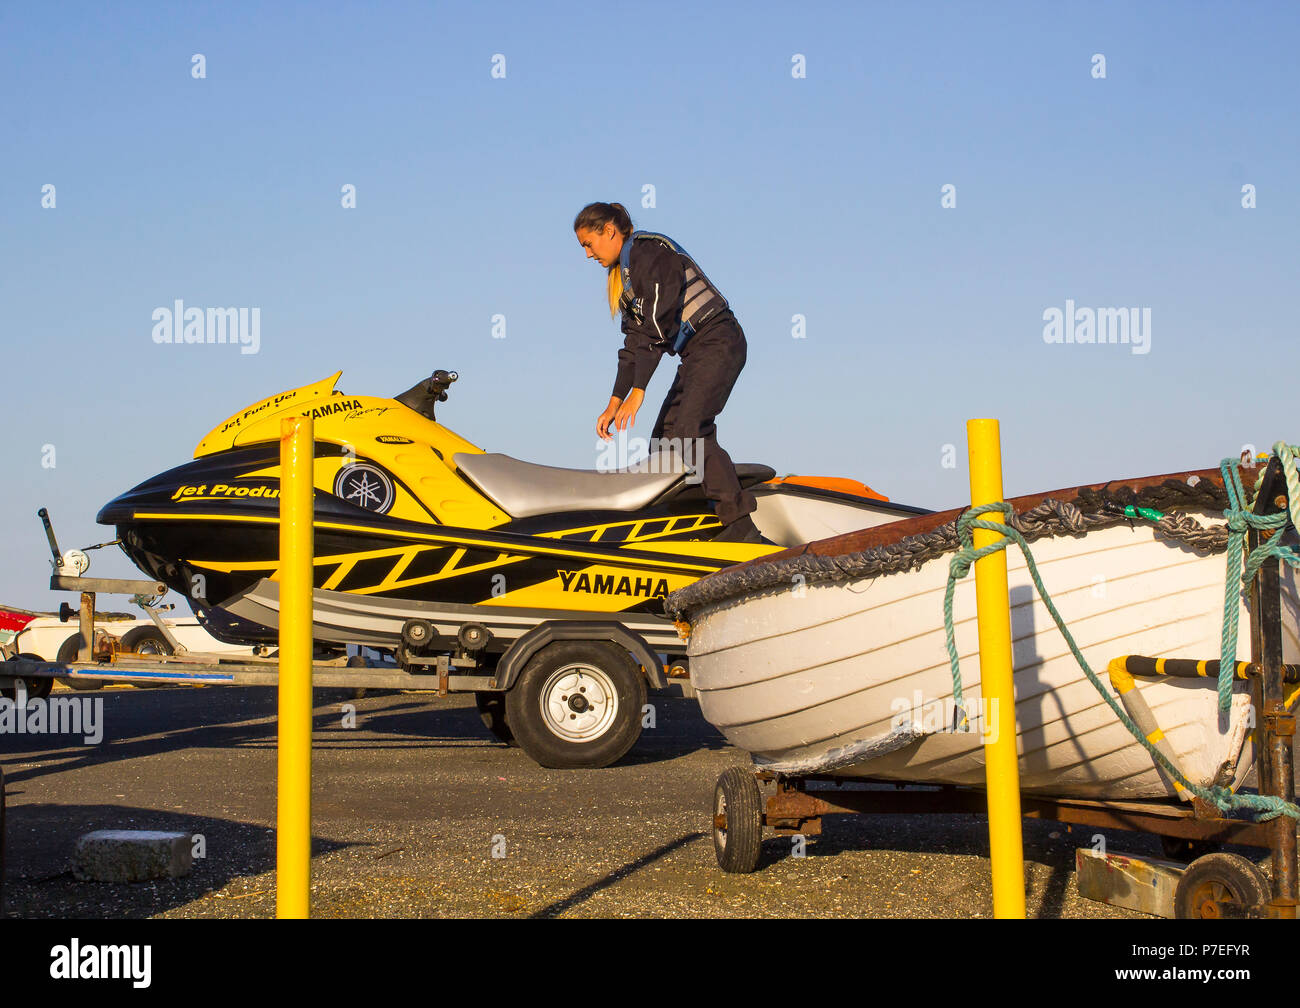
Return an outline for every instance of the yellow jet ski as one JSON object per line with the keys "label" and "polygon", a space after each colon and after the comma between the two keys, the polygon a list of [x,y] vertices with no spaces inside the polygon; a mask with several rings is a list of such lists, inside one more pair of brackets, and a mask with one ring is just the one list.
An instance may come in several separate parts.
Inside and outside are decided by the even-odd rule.
{"label": "yellow jet ski", "polygon": [[[685,459],[673,451],[660,452],[625,470],[587,471],[540,465],[485,451],[439,423],[434,410],[458,375],[439,371],[395,398],[343,394],[335,388],[342,373],[261,400],[226,419],[200,440],[193,460],[145,481],[102,507],[96,521],[116,527],[121,548],[143,572],[185,596],[199,621],[218,639],[231,643],[274,644],[278,637],[280,420],[296,414],[314,417],[314,566],[313,634],[321,649],[339,651],[351,643],[389,651],[405,668],[429,663],[431,654],[453,655],[460,667],[492,675],[493,688],[479,690],[482,708],[502,699],[543,651],[569,659],[539,677],[534,703],[552,704],[561,744],[541,760],[549,765],[605,765],[624,754],[606,738],[616,727],[572,686],[582,669],[603,667],[605,708],[632,679],[662,685],[660,655],[680,656],[686,649],[662,607],[666,595],[722,568],[804,542],[924,512],[895,504],[852,481],[778,480],[768,465],[737,465],[738,476],[760,501],[753,520],[777,546],[712,541],[722,527]],[[641,724],[635,689],[620,721]]]}

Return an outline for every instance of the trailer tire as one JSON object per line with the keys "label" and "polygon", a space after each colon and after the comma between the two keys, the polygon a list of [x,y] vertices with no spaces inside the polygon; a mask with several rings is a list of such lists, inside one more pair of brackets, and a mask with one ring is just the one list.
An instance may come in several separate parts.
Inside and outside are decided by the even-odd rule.
{"label": "trailer tire", "polygon": [[477,691],[475,695],[476,703],[480,718],[487,729],[495,738],[508,746],[518,748],[519,744],[509,726],[506,715],[506,705],[505,694],[494,691]]}
{"label": "trailer tire", "polygon": [[[122,636],[121,648],[143,654],[169,656],[174,654],[174,649],[157,627],[150,625],[142,625],[133,628]],[[158,688],[174,684],[138,681],[133,683],[137,688]]]}
{"label": "trailer tire", "polygon": [[1231,853],[1214,853],[1199,858],[1190,865],[1177,885],[1174,898],[1176,919],[1218,919],[1226,917],[1260,917],[1262,908],[1270,900],[1270,885],[1261,870],[1246,858]]}
{"label": "trailer tire", "polygon": [[513,687],[506,694],[506,719],[522,750],[543,767],[560,769],[603,768],[615,763],[629,751],[641,734],[643,709],[646,701],[646,683],[637,665],[623,647],[608,641],[558,640],[542,648],[530,658]]}
{"label": "trailer tire", "polygon": [[[724,872],[740,874],[752,873],[756,868],[760,857],[763,830],[763,813],[762,798],[753,772],[743,767],[733,767],[724,772],[717,781],[714,798],[713,839],[717,863]],[[723,815],[726,819],[726,827],[718,826],[718,820]]]}
{"label": "trailer tire", "polygon": [[[67,664],[77,661],[81,643],[81,636],[79,631],[68,638],[61,644],[56,657],[57,662],[61,664]],[[101,689],[105,684],[103,679],[86,679],[63,677],[59,677],[58,682],[71,689],[82,691],[91,691]]]}
{"label": "trailer tire", "polygon": [[[49,696],[55,680],[49,677],[16,679],[13,687],[0,688],[0,695],[12,701],[16,699],[17,686],[18,682],[22,682],[28,699],[42,699]],[[42,656],[32,653],[20,653],[14,658],[42,662],[47,661]]]}

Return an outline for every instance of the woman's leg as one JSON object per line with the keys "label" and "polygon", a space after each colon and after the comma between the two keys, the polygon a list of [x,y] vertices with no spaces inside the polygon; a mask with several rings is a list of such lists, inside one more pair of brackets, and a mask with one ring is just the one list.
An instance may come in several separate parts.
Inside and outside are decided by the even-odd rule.
{"label": "woman's leg", "polygon": [[743,335],[738,328],[727,327],[719,333],[694,337],[683,355],[678,374],[656,424],[657,437],[681,439],[687,459],[701,471],[704,494],[714,502],[721,523],[729,525],[755,510],[756,502],[752,494],[741,488],[730,455],[717,443],[715,419],[725,405],[746,360],[746,347]]}
{"label": "woman's leg", "polygon": [[652,441],[656,441],[667,436],[664,431],[673,424],[681,395],[683,379],[682,367],[679,365],[676,375],[668,393],[662,405],[651,433]]}

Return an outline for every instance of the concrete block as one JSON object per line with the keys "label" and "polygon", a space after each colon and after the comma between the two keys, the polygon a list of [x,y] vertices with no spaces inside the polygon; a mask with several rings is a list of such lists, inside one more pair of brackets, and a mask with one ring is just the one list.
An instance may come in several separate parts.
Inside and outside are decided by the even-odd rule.
{"label": "concrete block", "polygon": [[81,881],[120,882],[138,882],[161,878],[176,878],[189,874],[192,869],[192,834],[177,832],[125,830],[99,830],[81,836],[76,843],[72,874]]}
{"label": "concrete block", "polygon": [[1184,865],[1170,861],[1109,853],[1103,854],[1090,847],[1076,850],[1076,868],[1079,891],[1083,897],[1112,905],[1171,919],[1175,916],[1175,891],[1185,869]]}

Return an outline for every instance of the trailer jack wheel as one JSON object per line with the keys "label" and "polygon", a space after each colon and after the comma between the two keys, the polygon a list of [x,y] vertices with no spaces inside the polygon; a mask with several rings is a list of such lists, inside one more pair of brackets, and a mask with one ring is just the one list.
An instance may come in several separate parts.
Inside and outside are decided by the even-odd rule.
{"label": "trailer jack wheel", "polygon": [[762,797],[753,773],[745,768],[733,767],[721,775],[715,788],[713,830],[715,854],[719,866],[727,873],[750,873],[756,869],[760,855],[763,831]]}
{"label": "trailer jack wheel", "polygon": [[1261,870],[1252,862],[1236,854],[1214,853],[1199,858],[1190,865],[1175,889],[1175,918],[1180,919],[1212,919],[1262,916],[1262,909],[1270,897],[1270,887]]}

